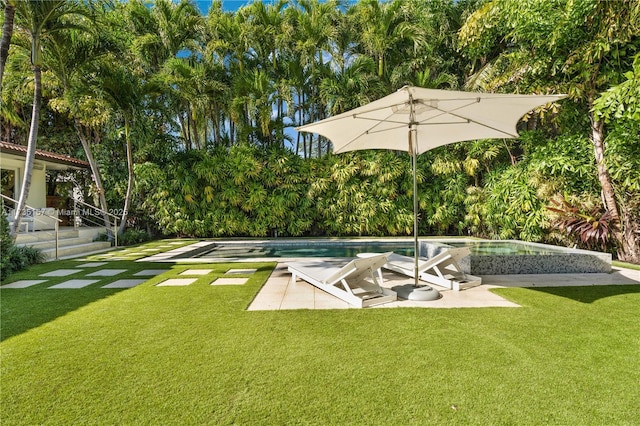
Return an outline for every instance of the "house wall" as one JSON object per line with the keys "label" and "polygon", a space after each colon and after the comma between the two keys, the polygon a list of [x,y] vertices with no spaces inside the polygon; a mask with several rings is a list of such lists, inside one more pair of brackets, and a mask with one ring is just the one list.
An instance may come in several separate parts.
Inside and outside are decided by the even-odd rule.
{"label": "house wall", "polygon": [[[46,207],[46,167],[44,163],[36,160],[34,166],[32,173],[31,184],[27,204],[32,207],[37,208],[42,208]],[[1,169],[16,170],[15,197],[16,201],[19,197],[24,176],[24,159],[19,157],[15,158],[9,155],[2,154],[0,161]]]}

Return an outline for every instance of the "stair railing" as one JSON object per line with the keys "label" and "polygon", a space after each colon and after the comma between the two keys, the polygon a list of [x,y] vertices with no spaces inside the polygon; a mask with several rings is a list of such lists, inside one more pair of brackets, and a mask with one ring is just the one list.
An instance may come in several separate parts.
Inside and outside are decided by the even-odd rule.
{"label": "stair railing", "polygon": [[[98,207],[92,205],[79,200],[74,200],[74,226],[76,229],[84,224],[85,221],[99,227],[105,227],[107,236],[109,241],[113,235],[113,240],[114,246],[118,247],[118,223],[119,217]],[[106,215],[109,226],[104,225],[104,221]],[[111,217],[113,220],[113,226],[111,223]]]}
{"label": "stair railing", "polygon": [[[28,205],[25,205],[25,213],[30,212],[22,216],[21,222],[21,226],[24,224],[25,232],[28,236],[29,228],[30,223],[33,231],[35,231],[36,227],[36,222],[40,222],[41,224],[48,225],[47,221],[42,220],[39,216],[45,216],[53,220],[55,240],[55,260],[59,258],[58,254],[59,250],[59,225],[62,221],[57,217],[47,213],[46,208],[42,209],[32,207]],[[14,222],[16,218],[15,215],[15,209],[12,209],[13,211],[6,212],[10,224]],[[18,201],[1,193],[0,195],[3,200],[9,201],[17,205]],[[20,229],[15,229],[15,236],[21,233]]]}

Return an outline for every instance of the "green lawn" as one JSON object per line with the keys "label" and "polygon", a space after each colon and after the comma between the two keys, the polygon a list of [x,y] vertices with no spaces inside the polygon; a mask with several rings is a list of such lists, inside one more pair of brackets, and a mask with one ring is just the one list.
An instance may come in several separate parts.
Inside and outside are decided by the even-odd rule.
{"label": "green lawn", "polygon": [[[640,286],[616,286],[540,289],[499,289],[501,295],[520,304],[523,308],[449,309],[387,309],[249,312],[245,310],[267,278],[274,264],[240,265],[259,269],[245,285],[210,286],[208,282],[238,264],[192,265],[155,264],[113,260],[106,267],[128,269],[127,275],[144,268],[172,268],[134,288],[113,291],[93,286],[76,290],[52,290],[40,285],[24,289],[1,289],[2,319],[0,420],[3,425],[62,424],[182,425],[221,424],[489,424],[636,425],[640,416]],[[185,287],[156,287],[158,283],[189,268],[212,268],[212,273]],[[74,267],[75,260],[38,265],[10,279],[32,279],[47,269]]]}

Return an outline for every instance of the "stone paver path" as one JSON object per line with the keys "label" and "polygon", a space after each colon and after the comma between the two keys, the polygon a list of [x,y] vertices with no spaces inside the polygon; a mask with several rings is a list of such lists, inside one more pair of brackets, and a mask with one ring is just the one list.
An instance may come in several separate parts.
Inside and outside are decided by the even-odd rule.
{"label": "stone paver path", "polygon": [[258,270],[256,269],[229,269],[225,274],[225,275],[242,274],[252,274],[256,272]]}
{"label": "stone paver path", "polygon": [[90,268],[102,266],[103,266],[109,263],[107,262],[89,262],[91,263],[87,263],[80,265],[76,266],[79,268]]}
{"label": "stone paver path", "polygon": [[71,275],[77,273],[84,271],[80,269],[59,269],[57,270],[56,270],[41,274],[38,276],[47,277],[62,277]]}
{"label": "stone paver path", "polygon": [[212,285],[241,285],[245,284],[248,280],[248,278],[219,278],[217,279],[210,284]]}
{"label": "stone paver path", "polygon": [[159,286],[186,286],[191,284],[196,281],[197,281],[197,278],[191,278],[179,279],[176,278],[172,279],[168,279],[156,285]]}
{"label": "stone paver path", "polygon": [[179,275],[198,275],[198,276],[202,275],[206,275],[212,272],[214,270],[210,269],[189,269],[180,273]]}
{"label": "stone paver path", "polygon": [[52,289],[78,289],[86,287],[99,281],[100,280],[73,279],[47,288]]}
{"label": "stone paver path", "polygon": [[147,276],[151,277],[154,276],[159,275],[169,270],[167,269],[148,269],[146,270],[142,270],[132,275],[137,276]]}
{"label": "stone paver path", "polygon": [[104,288],[131,288],[136,286],[146,281],[147,280],[141,279],[121,279],[104,286],[101,287]]}
{"label": "stone paver path", "polygon": [[6,289],[11,288],[16,289],[25,288],[42,283],[48,281],[46,280],[22,280],[1,286],[0,288]]}
{"label": "stone paver path", "polygon": [[97,271],[87,274],[87,276],[99,276],[108,277],[117,275],[127,271],[127,269],[105,269]]}
{"label": "stone paver path", "polygon": [[[119,289],[125,289],[137,286],[151,278],[166,273],[170,268],[156,269],[146,269],[134,272],[127,269],[120,269],[102,268],[114,260],[130,260],[129,256],[145,255],[141,253],[134,253],[127,250],[122,250],[112,253],[106,253],[102,255],[100,261],[88,261],[84,259],[85,263],[79,262],[74,269],[58,269],[39,275],[43,277],[65,277],[73,275],[72,279],[45,287],[51,289],[80,289],[97,284],[92,288]],[[249,280],[248,276],[253,274],[258,270],[255,268],[235,268],[224,271],[225,276],[220,277],[221,272],[214,273],[215,269],[194,267],[181,271],[178,278],[168,278],[154,285],[160,287],[178,287],[190,285],[211,275],[208,282],[211,286],[238,285],[245,285]],[[210,243],[204,242],[184,246],[180,243],[171,243],[160,248],[171,248],[171,255],[174,256],[181,252],[192,250],[196,247]],[[23,280],[8,284],[0,287],[16,289],[26,288],[47,282],[49,280],[44,279],[40,280]],[[142,249],[147,253],[160,251],[154,248]],[[121,276],[121,278],[111,282],[115,276]],[[166,253],[159,253],[160,257]],[[96,259],[93,255],[90,259]]]}

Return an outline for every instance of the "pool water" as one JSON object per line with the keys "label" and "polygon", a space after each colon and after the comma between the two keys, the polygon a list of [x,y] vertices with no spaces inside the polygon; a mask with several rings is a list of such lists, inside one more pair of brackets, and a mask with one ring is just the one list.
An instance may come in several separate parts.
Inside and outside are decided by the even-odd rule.
{"label": "pool water", "polygon": [[447,245],[458,247],[469,247],[472,255],[476,256],[505,255],[550,255],[564,253],[563,250],[554,248],[549,246],[543,246],[517,242],[505,241],[465,241],[461,242],[446,242]]}
{"label": "pool water", "polygon": [[[414,256],[413,242],[356,242],[344,241],[324,242],[310,241],[306,243],[295,242],[291,243],[284,242],[280,243],[258,243],[254,244],[244,243],[228,243],[214,244],[207,250],[199,254],[198,257],[211,258],[288,258],[311,257],[338,257],[351,258],[355,257],[360,253],[376,253],[393,251],[395,253],[408,256]],[[505,241],[466,241],[446,241],[446,245],[457,247],[469,247],[473,256],[510,255],[548,255],[564,253],[561,250],[546,246],[535,246],[524,243]]]}
{"label": "pool water", "polygon": [[363,243],[343,242],[319,243],[314,241],[306,244],[296,243],[242,244],[218,244],[197,256],[203,258],[290,258],[313,257],[337,257],[352,258],[357,256],[357,254],[367,252],[378,253],[391,251],[402,255],[413,256],[414,250],[411,243]]}

